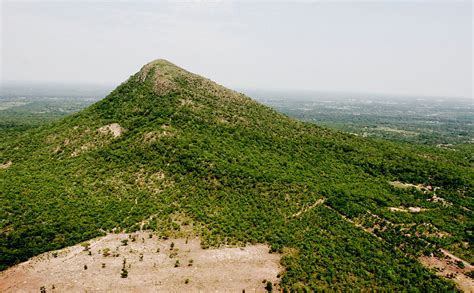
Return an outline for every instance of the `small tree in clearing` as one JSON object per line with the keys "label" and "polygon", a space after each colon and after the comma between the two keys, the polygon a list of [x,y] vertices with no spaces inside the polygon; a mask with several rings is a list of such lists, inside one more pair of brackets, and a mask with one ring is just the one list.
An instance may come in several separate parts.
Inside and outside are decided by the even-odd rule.
{"label": "small tree in clearing", "polygon": [[126,260],[124,257],[123,262],[123,264],[121,272],[121,278],[127,278],[128,276],[128,271],[125,266],[126,266]]}
{"label": "small tree in clearing", "polygon": [[273,286],[271,282],[269,281],[267,281],[265,288],[268,292],[272,292],[273,290]]}

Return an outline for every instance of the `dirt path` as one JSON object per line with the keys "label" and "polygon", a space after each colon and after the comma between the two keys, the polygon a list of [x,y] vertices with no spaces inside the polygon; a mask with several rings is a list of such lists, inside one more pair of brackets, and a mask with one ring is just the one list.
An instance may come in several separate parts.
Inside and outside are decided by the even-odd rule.
{"label": "dirt path", "polygon": [[302,209],[296,213],[291,216],[293,217],[298,217],[302,214],[324,203],[326,199],[327,198],[320,198],[322,199],[318,199],[316,202],[309,206]]}
{"label": "dirt path", "polygon": [[[161,240],[145,231],[133,234],[111,234],[91,241],[88,251],[83,246],[77,245],[58,251],[40,255],[0,273],[0,292],[39,292],[42,286],[49,292],[217,292],[242,292],[243,288],[247,292],[265,292],[263,280],[268,280],[275,284],[279,282],[277,276],[283,268],[279,266],[280,254],[269,254],[269,247],[262,245],[256,245],[237,248],[201,249],[199,239],[175,239]],[[128,275],[125,279],[121,277],[124,259]]]}
{"label": "dirt path", "polygon": [[[447,251],[443,249],[440,249],[445,256],[444,258],[438,258],[434,256],[423,256],[418,258],[418,261],[424,266],[429,269],[436,269],[436,275],[451,279],[455,282],[459,289],[465,292],[474,293],[474,281],[469,277],[464,274],[474,270],[474,266]],[[366,232],[374,236],[378,239],[385,242],[385,240],[374,233],[370,230],[356,223],[352,220],[326,204],[324,206],[332,210],[344,219],[349,222],[362,229]],[[463,263],[464,268],[460,268],[455,261]],[[431,244],[427,240],[421,239],[425,242]],[[385,222],[393,224],[390,221],[384,220]],[[373,214],[374,216],[378,216]]]}
{"label": "dirt path", "polygon": [[379,240],[385,242],[385,240],[379,236],[369,229],[353,221],[353,220],[342,214],[330,206],[326,204],[324,204],[325,207],[333,211],[337,214],[342,218],[348,222],[368,233],[375,237]]}
{"label": "dirt path", "polygon": [[402,212],[417,213],[426,211],[429,209],[418,207],[389,207],[389,210],[395,212]]}

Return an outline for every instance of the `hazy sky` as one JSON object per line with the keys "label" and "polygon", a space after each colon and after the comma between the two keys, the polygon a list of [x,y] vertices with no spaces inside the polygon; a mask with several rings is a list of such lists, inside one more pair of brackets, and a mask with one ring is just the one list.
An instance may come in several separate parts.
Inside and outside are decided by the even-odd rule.
{"label": "hazy sky", "polygon": [[138,70],[144,64],[154,59],[163,58],[189,70],[208,77],[228,87],[272,89],[293,89],[366,92],[423,95],[472,97],[472,59],[473,35],[472,18],[473,10],[471,1],[372,1],[263,2],[257,3],[224,1],[211,3],[207,1],[179,2],[99,1],[1,1],[1,80],[119,83]]}

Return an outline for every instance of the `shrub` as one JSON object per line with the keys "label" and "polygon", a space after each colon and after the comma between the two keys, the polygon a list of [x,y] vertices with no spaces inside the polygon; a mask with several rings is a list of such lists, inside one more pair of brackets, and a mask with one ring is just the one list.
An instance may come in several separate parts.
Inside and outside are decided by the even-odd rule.
{"label": "shrub", "polygon": [[267,281],[265,288],[268,292],[272,292],[273,290],[273,286],[271,282],[269,281]]}
{"label": "shrub", "polygon": [[128,270],[124,267],[123,269],[122,267],[121,274],[121,278],[127,278],[128,276]]}
{"label": "shrub", "polygon": [[109,248],[105,248],[103,251],[103,253],[102,253],[104,257],[106,257],[110,255],[110,249]]}

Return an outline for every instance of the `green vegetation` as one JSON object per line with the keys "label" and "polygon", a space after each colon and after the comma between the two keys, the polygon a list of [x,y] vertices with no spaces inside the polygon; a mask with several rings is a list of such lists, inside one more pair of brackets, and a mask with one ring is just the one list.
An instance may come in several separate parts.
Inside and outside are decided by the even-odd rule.
{"label": "green vegetation", "polygon": [[83,109],[98,99],[88,97],[81,98],[77,97],[73,98],[69,97],[20,97],[14,96],[4,97],[0,96],[0,138],[8,142],[26,130],[35,128],[52,122]]}
{"label": "green vegetation", "polygon": [[450,149],[455,145],[474,143],[474,108],[471,99],[453,98],[440,98],[430,97],[426,98],[377,95],[366,94],[359,98],[357,94],[342,94],[311,92],[277,92],[251,91],[249,92],[264,103],[291,117],[351,133],[365,137],[381,138],[412,143],[434,145]]}
{"label": "green vegetation", "polygon": [[267,291],[268,292],[272,292],[273,290],[273,286],[271,282],[269,281],[267,281],[265,287],[265,288]]}
{"label": "green vegetation", "polygon": [[[427,146],[403,144],[354,136],[291,119],[238,93],[226,89],[160,59],[147,65],[104,99],[82,111],[49,125],[25,131],[10,140],[0,142],[0,163],[13,162],[8,168],[0,169],[0,264],[3,269],[40,253],[78,243],[111,231],[149,229],[165,239],[180,232],[184,225],[183,216],[201,238],[205,248],[225,244],[268,243],[272,251],[283,253],[282,288],[341,291],[363,289],[403,291],[413,287],[421,291],[439,291],[454,290],[454,283],[439,278],[418,263],[415,257],[434,252],[441,246],[471,262],[474,254],[471,246],[464,248],[463,243],[473,242],[473,147],[468,145],[456,152]],[[391,180],[437,187],[436,191],[420,191],[415,188],[398,188],[390,185]],[[401,206],[427,208],[420,213],[394,212],[388,208]],[[118,136],[103,126],[119,123],[120,129]],[[434,230],[445,232],[446,236],[441,238],[432,235]],[[431,200],[435,194],[446,202]],[[121,277],[127,277],[124,261]],[[325,199],[324,203],[313,206],[319,199]],[[406,233],[406,228],[420,233]],[[373,235],[362,229],[373,229]]]}

